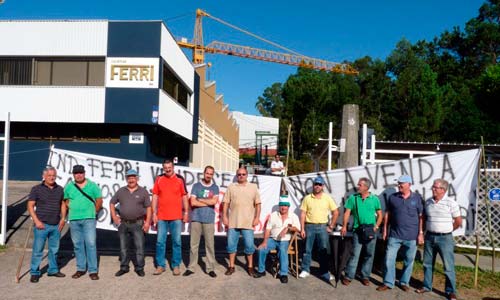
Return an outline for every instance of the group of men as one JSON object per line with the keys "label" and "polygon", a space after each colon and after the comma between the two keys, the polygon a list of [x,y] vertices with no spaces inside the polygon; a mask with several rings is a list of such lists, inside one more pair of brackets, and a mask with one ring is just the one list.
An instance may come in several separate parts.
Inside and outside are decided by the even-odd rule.
{"label": "group of men", "polygon": [[[437,253],[443,257],[446,280],[446,292],[449,299],[456,299],[456,292],[452,232],[462,225],[457,203],[445,196],[449,183],[442,179],[436,179],[432,187],[433,196],[424,203],[419,195],[411,190],[412,178],[406,174],[398,178],[398,191],[389,197],[384,217],[378,196],[369,192],[371,181],[367,178],[359,179],[356,192],[345,201],[341,235],[345,236],[348,231],[349,217],[353,217],[353,246],[342,283],[347,286],[356,276],[358,262],[361,258],[361,284],[369,286],[375,250],[376,237],[382,223],[382,238],[387,241],[383,284],[376,289],[382,291],[393,289],[395,282],[395,260],[400,248],[404,250],[403,270],[399,283],[402,290],[408,291],[417,244],[424,244],[424,285],[415,292],[423,294],[432,290],[433,267]],[[144,255],[145,233],[149,232],[151,222],[157,229],[157,236],[154,275],[159,275],[166,271],[166,239],[169,232],[172,240],[172,254],[170,265],[173,275],[180,276],[181,252],[181,232],[183,223],[191,222],[189,263],[183,276],[189,276],[195,273],[201,236],[204,236],[207,261],[206,272],[210,277],[217,277],[215,270],[214,236],[215,228],[215,208],[218,202],[219,188],[213,181],[215,169],[210,166],[205,167],[202,180],[193,185],[189,197],[184,179],[175,173],[173,161],[165,160],[163,164],[164,173],[156,178],[152,191],[152,201],[147,190],[138,184],[139,176],[135,170],[127,170],[126,175],[127,185],[119,189],[110,200],[110,212],[113,223],[117,224],[120,241],[120,269],[114,276],[121,276],[129,272],[129,266],[131,259],[138,276],[144,277]],[[235,260],[239,237],[243,237],[248,275],[257,278],[264,277],[266,256],[272,250],[277,249],[280,265],[279,278],[282,283],[288,283],[288,249],[291,233],[298,233],[305,241],[305,249],[302,260],[300,278],[309,277],[313,249],[315,244],[320,266],[320,276],[327,281],[334,279],[329,271],[328,262],[330,258],[329,236],[335,229],[339,213],[336,203],[323,189],[325,182],[321,176],[314,178],[312,193],[305,197],[300,206],[300,218],[289,210],[290,204],[286,198],[280,198],[279,209],[271,213],[267,220],[262,243],[256,247],[254,243],[254,228],[260,222],[261,200],[257,185],[249,182],[246,168],[238,168],[236,175],[236,181],[227,188],[222,203],[222,222],[227,229],[227,251],[229,255],[229,263],[225,275],[230,276],[235,272]],[[85,177],[84,165],[74,165],[73,170],[73,179],[63,188],[56,183],[56,169],[49,167],[43,171],[43,182],[33,187],[29,196],[28,209],[35,224],[33,250],[31,265],[31,282],[38,282],[45,243],[48,239],[48,276],[65,277],[59,270],[57,262],[60,234],[64,226],[67,213],[76,260],[77,270],[72,278],[79,278],[88,272],[91,280],[98,280],[96,241],[96,215],[102,207],[102,196],[99,186]],[[258,267],[256,271],[253,265],[253,253],[258,250]],[[134,248],[129,244],[132,239]]]}

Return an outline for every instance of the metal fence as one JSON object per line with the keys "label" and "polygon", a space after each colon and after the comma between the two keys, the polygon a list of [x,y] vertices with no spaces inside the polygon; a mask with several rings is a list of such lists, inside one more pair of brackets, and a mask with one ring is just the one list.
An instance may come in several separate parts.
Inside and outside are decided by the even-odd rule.
{"label": "metal fence", "polygon": [[[490,237],[488,227],[487,206],[489,205],[490,209],[491,225],[492,233],[495,245],[495,250],[499,252],[500,248],[500,201],[489,201],[488,194],[489,189],[496,187],[500,187],[500,169],[488,169],[485,173],[481,172],[479,176],[479,187],[477,200],[476,225],[475,232],[479,237],[480,248],[486,250],[492,250]],[[472,248],[476,248],[476,242],[475,235],[459,236],[455,238],[458,247]]]}

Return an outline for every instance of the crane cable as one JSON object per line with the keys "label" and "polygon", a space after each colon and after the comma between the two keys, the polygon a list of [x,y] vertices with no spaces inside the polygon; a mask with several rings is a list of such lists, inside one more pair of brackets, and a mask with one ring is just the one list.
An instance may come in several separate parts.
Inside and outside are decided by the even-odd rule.
{"label": "crane cable", "polygon": [[216,21],[232,28],[239,31],[249,35],[255,38],[272,45],[286,51],[299,56],[304,56],[304,55],[273,42],[264,38],[257,36],[257,35],[231,24],[211,15],[205,12],[204,11],[204,16],[210,17],[212,19]]}

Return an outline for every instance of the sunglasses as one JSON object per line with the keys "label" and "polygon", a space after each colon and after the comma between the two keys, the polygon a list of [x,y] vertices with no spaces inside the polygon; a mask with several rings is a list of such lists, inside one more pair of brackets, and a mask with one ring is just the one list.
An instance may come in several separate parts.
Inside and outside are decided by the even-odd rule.
{"label": "sunglasses", "polygon": [[238,173],[237,176],[245,176],[248,174],[242,173]]}
{"label": "sunglasses", "polygon": [[321,183],[314,183],[314,186],[323,186],[323,184]]}

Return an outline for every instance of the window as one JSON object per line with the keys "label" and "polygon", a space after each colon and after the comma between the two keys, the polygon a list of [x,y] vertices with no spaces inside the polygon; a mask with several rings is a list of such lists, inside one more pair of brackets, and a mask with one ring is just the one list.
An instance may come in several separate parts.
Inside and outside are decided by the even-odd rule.
{"label": "window", "polygon": [[66,86],[104,86],[104,77],[105,67],[104,58],[0,58],[0,85],[41,85],[45,86],[49,85]]}
{"label": "window", "polygon": [[181,105],[185,108],[189,110],[189,100],[191,95],[188,90],[183,84],[169,68],[165,63],[163,66],[163,78],[162,89]]}

